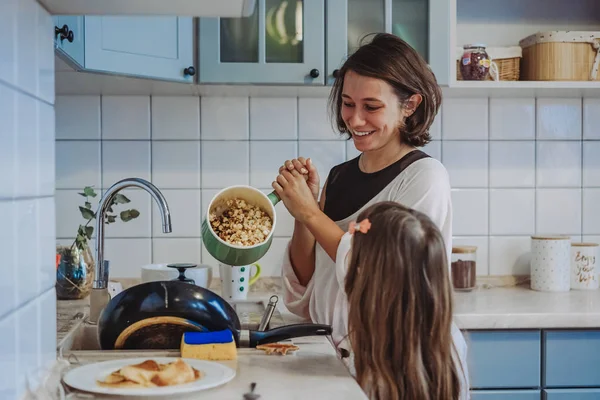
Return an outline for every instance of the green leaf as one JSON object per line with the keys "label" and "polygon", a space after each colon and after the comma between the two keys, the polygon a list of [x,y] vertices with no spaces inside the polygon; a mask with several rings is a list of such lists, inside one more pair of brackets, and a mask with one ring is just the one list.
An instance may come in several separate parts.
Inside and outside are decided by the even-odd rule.
{"label": "green leaf", "polygon": [[112,223],[116,222],[116,216],[112,215],[107,215],[107,223]]}
{"label": "green leaf", "polygon": [[131,209],[130,211],[129,209],[131,218],[135,219],[135,218],[139,217],[140,213],[139,211],[135,209]]}
{"label": "green leaf", "polygon": [[95,228],[91,226],[87,226],[86,228],[85,226],[85,234],[87,238],[91,240],[94,229]]}
{"label": "green leaf", "polygon": [[96,197],[96,194],[92,187],[87,186],[87,187],[84,188],[84,193],[86,196],[95,197]]}
{"label": "green leaf", "polygon": [[79,206],[79,209],[84,219],[89,220],[96,218],[94,212],[89,209]]}
{"label": "green leaf", "polygon": [[120,217],[123,222],[127,222],[133,219],[130,214],[130,210],[125,210],[127,211],[123,211],[120,213]]}
{"label": "green leaf", "polygon": [[91,203],[86,201],[85,204],[85,206],[87,209],[91,209],[92,206]]}
{"label": "green leaf", "polygon": [[111,212],[112,214],[113,210],[111,205],[109,208],[108,206],[107,212]]}
{"label": "green leaf", "polygon": [[78,194],[82,196],[87,198],[88,197],[85,193],[79,192]]}
{"label": "green leaf", "polygon": [[85,240],[85,239],[82,235],[78,234],[76,240],[79,242],[84,242]]}
{"label": "green leaf", "polygon": [[120,193],[115,196],[114,201],[117,204],[125,204],[130,202],[130,201],[127,197]]}

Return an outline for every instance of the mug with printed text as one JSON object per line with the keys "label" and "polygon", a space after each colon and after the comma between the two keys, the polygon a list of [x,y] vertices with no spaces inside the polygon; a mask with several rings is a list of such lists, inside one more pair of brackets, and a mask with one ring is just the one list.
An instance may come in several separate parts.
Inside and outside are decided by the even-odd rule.
{"label": "mug with printed text", "polygon": [[578,290],[594,290],[599,288],[599,271],[596,265],[599,245],[596,243],[572,243],[571,248],[571,289]]}
{"label": "mug with printed text", "polygon": [[[257,263],[245,266],[232,266],[220,263],[219,264],[219,268],[222,292],[221,295],[226,301],[244,300],[246,299],[250,286],[256,282],[261,272],[261,266]],[[251,274],[252,267],[255,267],[255,273]]]}

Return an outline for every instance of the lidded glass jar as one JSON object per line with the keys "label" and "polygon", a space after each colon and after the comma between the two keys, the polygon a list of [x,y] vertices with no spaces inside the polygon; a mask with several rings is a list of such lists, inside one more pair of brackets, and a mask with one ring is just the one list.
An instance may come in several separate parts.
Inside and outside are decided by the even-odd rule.
{"label": "lidded glass jar", "polygon": [[463,46],[464,51],[460,63],[460,69],[463,80],[485,80],[488,75],[491,63],[491,61],[486,51],[486,46],[483,44],[468,44]]}
{"label": "lidded glass jar", "polygon": [[477,246],[459,246],[452,248],[451,263],[451,276],[454,289],[458,291],[471,291],[476,286],[476,270]]}

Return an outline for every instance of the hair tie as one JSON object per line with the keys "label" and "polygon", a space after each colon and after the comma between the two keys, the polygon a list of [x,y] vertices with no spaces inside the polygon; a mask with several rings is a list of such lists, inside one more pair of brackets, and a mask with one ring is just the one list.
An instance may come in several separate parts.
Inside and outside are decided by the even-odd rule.
{"label": "hair tie", "polygon": [[348,233],[353,234],[357,231],[362,232],[360,233],[366,234],[370,228],[371,224],[367,217],[366,219],[359,223],[357,223],[354,221],[350,222]]}

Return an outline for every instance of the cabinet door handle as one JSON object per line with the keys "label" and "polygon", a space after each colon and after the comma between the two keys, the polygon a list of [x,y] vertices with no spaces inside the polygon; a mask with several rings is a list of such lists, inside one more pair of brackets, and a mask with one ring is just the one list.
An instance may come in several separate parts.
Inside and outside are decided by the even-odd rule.
{"label": "cabinet door handle", "polygon": [[191,66],[184,69],[184,75],[193,76],[194,76],[196,72],[194,67],[192,66]]}
{"label": "cabinet door handle", "polygon": [[66,24],[61,28],[55,26],[55,38],[56,38],[60,35],[61,35],[61,39],[67,36],[69,32],[69,29],[67,25]]}
{"label": "cabinet door handle", "polygon": [[309,74],[312,78],[316,78],[319,77],[320,73],[318,69],[312,69]]}
{"label": "cabinet door handle", "polygon": [[[70,30],[67,35],[66,38],[70,43],[72,43],[74,39],[74,34],[72,30]],[[65,38],[64,35],[61,35],[61,40],[63,40]]]}

